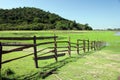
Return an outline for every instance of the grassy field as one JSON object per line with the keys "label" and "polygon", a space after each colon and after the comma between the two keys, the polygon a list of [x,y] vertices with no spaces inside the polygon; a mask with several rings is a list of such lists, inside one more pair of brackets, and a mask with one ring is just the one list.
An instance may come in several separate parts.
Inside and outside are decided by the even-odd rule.
{"label": "grassy field", "polygon": [[[70,36],[72,42],[76,42],[77,39],[81,39],[98,40],[106,41],[107,43],[106,47],[105,47],[100,50],[96,51],[92,51],[88,53],[79,52],[81,53],[81,55],[77,55],[76,52],[72,52],[72,56],[71,58],[67,55],[68,56],[61,57],[59,58],[59,62],[56,63],[54,59],[44,60],[39,60],[39,68],[37,69],[35,68],[33,59],[33,55],[22,59],[3,64],[1,72],[2,77],[7,80],[15,80],[13,79],[20,80],[42,80],[40,74],[43,72],[45,72],[55,68],[56,70],[55,74],[53,74],[45,78],[45,80],[117,80],[117,79],[120,75],[120,51],[120,36],[116,36],[115,33],[117,32],[109,31],[1,31],[0,33],[0,37],[14,37],[12,36],[21,37],[19,36],[26,37],[31,37],[35,35],[38,36],[52,36],[55,34],[60,37],[59,40],[68,40],[69,35]],[[4,61],[12,58],[17,57],[28,54],[29,54],[34,51],[33,50],[32,48],[26,50],[18,52],[14,52],[9,54],[3,55],[2,61],[3,60]],[[24,41],[22,42],[29,43],[34,42],[32,41]],[[6,47],[3,49],[10,49],[10,47]],[[42,47],[46,47],[47,46],[42,46]],[[43,41],[39,41],[37,42],[41,42]],[[40,48],[42,48],[41,47],[37,47]],[[66,44],[61,44],[64,45]],[[37,53],[40,54],[42,53]]]}

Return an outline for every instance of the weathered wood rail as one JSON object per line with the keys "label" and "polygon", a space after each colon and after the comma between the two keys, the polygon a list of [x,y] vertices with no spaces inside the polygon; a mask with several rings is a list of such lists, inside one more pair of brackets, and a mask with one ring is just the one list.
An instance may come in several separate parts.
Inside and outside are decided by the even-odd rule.
{"label": "weathered wood rail", "polygon": [[[80,55],[80,51],[83,51],[85,53],[87,51],[100,49],[101,47],[105,46],[105,43],[101,41],[93,41],[85,40],[77,39],[76,44],[75,42],[71,42],[71,40],[69,36],[68,40],[65,41],[61,40],[62,41],[57,40],[58,36],[54,35],[55,36],[41,37],[35,37],[37,36],[31,37],[0,37],[0,40],[26,40],[24,41],[29,40],[33,40],[33,43],[31,44],[21,43],[13,42],[15,43],[11,42],[7,43],[8,42],[0,42],[0,69],[2,68],[2,64],[3,64],[16,60],[27,57],[28,56],[34,55],[34,58],[33,59],[35,63],[35,67],[38,68],[38,60],[44,60],[48,59],[55,58],[56,63],[58,61],[58,57],[60,57],[65,56],[65,52],[66,54],[67,52],[70,57],[72,53],[72,51],[76,51],[78,55],[79,53]],[[28,48],[32,48],[31,47],[33,48],[33,53],[29,54],[28,54],[24,56],[19,57],[4,61],[2,61],[2,55],[11,53],[17,51],[21,51]],[[37,46],[48,45],[48,44],[52,44],[53,46],[54,47],[50,47],[52,46],[45,48],[38,51],[37,50]],[[3,46],[4,47],[6,46],[16,46],[19,48],[15,48],[10,50],[3,50]],[[43,40],[46,39],[53,39],[53,41],[52,41],[37,43],[37,40]],[[43,50],[44,51],[47,49],[49,49],[47,48],[51,49],[51,50],[39,55],[36,53],[41,52],[41,54]],[[61,44],[61,43],[65,43],[68,45],[59,46],[58,43]],[[49,53],[52,53],[50,52],[55,53],[52,55],[50,55],[42,56]],[[65,50],[58,50],[59,48],[63,48]],[[72,50],[73,48],[77,50]],[[63,53],[58,53],[61,52]]]}

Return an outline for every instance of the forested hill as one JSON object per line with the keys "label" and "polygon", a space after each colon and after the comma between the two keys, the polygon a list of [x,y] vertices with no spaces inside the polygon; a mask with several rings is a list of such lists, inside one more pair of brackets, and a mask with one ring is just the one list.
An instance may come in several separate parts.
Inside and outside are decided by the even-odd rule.
{"label": "forested hill", "polygon": [[52,29],[61,30],[92,30],[92,29],[88,24],[84,24],[76,23],[76,21],[73,21],[65,19],[56,14],[44,11],[40,9],[31,7],[24,7],[22,8],[5,9],[0,9],[0,30],[48,30]]}

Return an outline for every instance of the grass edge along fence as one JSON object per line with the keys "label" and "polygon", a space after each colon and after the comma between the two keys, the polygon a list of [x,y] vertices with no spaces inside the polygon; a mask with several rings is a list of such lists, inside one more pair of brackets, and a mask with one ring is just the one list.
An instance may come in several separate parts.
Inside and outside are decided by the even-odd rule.
{"label": "grass edge along fence", "polygon": [[[58,61],[58,57],[61,57],[65,55],[65,53],[59,54],[57,53],[60,52],[68,51],[69,56],[71,56],[71,51],[75,51],[71,49],[74,48],[75,48],[77,52],[77,54],[80,54],[80,49],[82,49],[85,54],[86,50],[87,49],[89,53],[90,49],[92,50],[96,50],[101,48],[101,47],[105,46],[105,42],[101,41],[93,41],[85,40],[77,39],[76,44],[75,42],[71,42],[70,37],[69,38],[67,41],[57,41],[58,36],[54,35],[55,36],[43,37],[35,37],[37,36],[31,37],[0,37],[0,40],[33,40],[33,43],[32,44],[18,43],[17,42],[13,43],[8,43],[0,42],[0,69],[2,68],[2,64],[6,63],[19,59],[32,55],[34,55],[34,57],[35,67],[38,68],[38,60],[42,60],[46,59],[55,58],[56,62]],[[31,48],[29,47],[33,47],[33,53],[29,54],[27,54],[27,55],[12,59],[4,61],[3,63],[2,60],[2,55],[17,51],[22,51],[24,49]],[[37,52],[37,46],[45,45],[46,44],[54,44],[54,47],[51,47],[53,50],[46,52],[48,53],[53,52],[54,54],[55,55],[43,56],[38,57]],[[4,46],[23,46],[18,48],[17,48],[7,51],[2,50],[3,45]],[[38,43],[36,41],[40,39],[42,40],[47,39],[54,39],[54,41],[44,42],[40,43],[36,44]],[[64,47],[60,47],[56,44],[58,43],[67,43],[68,45],[67,47],[63,46]],[[61,50],[63,51],[56,50],[59,48],[67,48],[67,50]],[[74,46],[70,46],[73,44],[74,44]]]}

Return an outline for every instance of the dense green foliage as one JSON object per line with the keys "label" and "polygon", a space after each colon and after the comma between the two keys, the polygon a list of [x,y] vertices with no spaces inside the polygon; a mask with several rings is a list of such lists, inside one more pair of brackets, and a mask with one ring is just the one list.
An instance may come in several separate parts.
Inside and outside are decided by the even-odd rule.
{"label": "dense green foliage", "polygon": [[53,13],[47,12],[40,9],[27,7],[23,7],[25,8],[21,8],[5,9],[0,9],[0,30],[47,30],[51,29],[64,30],[92,30],[92,29],[88,24],[84,24],[76,23],[76,21],[73,21],[65,19],[61,17],[60,16]]}

